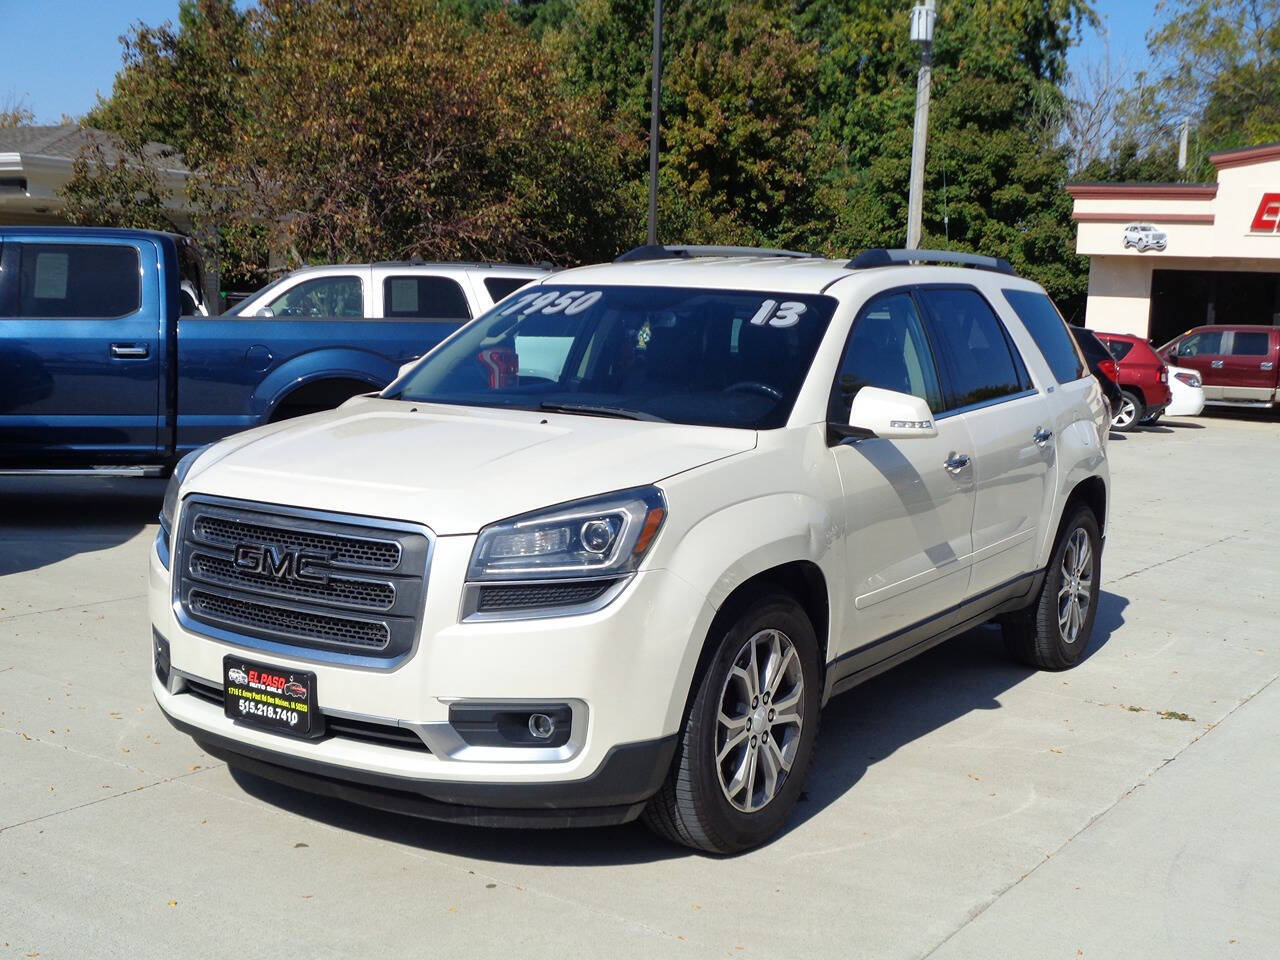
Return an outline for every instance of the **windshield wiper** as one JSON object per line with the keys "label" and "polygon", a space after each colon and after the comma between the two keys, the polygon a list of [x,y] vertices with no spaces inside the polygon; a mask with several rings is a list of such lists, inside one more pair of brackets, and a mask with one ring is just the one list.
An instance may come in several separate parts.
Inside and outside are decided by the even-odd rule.
{"label": "windshield wiper", "polygon": [[587,415],[651,422],[670,422],[665,419],[652,414],[635,411],[610,406],[547,401],[539,403],[539,409],[544,411],[582,414]]}

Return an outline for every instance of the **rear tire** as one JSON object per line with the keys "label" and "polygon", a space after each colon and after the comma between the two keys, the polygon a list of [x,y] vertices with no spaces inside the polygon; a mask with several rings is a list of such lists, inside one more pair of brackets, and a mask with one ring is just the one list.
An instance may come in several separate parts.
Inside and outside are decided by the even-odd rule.
{"label": "rear tire", "polygon": [[803,787],[818,729],[821,686],[819,648],[813,628],[803,609],[789,595],[773,592],[750,604],[721,635],[713,656],[698,684],[682,729],[672,766],[662,787],[648,802],[641,818],[650,829],[668,840],[712,853],[731,854],[753,848],[774,836],[789,818]]}
{"label": "rear tire", "polygon": [[1101,539],[1096,518],[1089,506],[1077,505],[1063,525],[1039,595],[1035,603],[1025,610],[1002,618],[1001,624],[1006,649],[1017,659],[1035,668],[1054,671],[1069,669],[1079,663],[1088,645],[1098,609],[1101,567]]}
{"label": "rear tire", "polygon": [[1128,390],[1121,390],[1122,398],[1120,408],[1114,412],[1111,424],[1111,429],[1121,433],[1129,432],[1137,426],[1145,414],[1145,407],[1140,397]]}
{"label": "rear tire", "polygon": [[1140,421],[1141,425],[1145,427],[1157,424],[1163,413],[1155,413],[1144,418]]}

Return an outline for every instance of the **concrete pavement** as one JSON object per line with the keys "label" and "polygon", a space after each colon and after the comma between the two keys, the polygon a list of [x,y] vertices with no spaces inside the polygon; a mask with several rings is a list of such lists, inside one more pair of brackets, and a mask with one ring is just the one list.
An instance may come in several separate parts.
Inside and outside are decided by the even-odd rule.
{"label": "concrete pavement", "polygon": [[1280,426],[1270,420],[1209,417],[1132,434],[1112,441],[1114,511],[1104,562],[1104,601],[1088,660],[1067,674],[1037,674],[1006,661],[993,628],[970,633],[835,700],[828,708],[805,800],[784,836],[761,850],[727,861],[668,846],[638,827],[524,833],[442,826],[300,795],[225,768],[168,727],[151,700],[143,568],[163,487],[154,481],[0,479],[0,957],[221,957],[238,950],[319,958],[382,955],[402,957],[937,957],[1273,957],[1280,954],[1280,762],[1280,645],[1274,577],[1280,566],[1280,503],[1272,494]]}

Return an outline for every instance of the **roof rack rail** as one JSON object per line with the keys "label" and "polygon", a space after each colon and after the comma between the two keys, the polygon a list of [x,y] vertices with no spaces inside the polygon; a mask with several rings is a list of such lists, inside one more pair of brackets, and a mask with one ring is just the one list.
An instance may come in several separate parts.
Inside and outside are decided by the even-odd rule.
{"label": "roof rack rail", "polygon": [[813,258],[817,255],[811,253],[772,248],[760,248],[741,246],[697,245],[670,245],[646,244],[632,249],[620,255],[615,259],[614,263],[663,259],[688,259],[698,257],[719,257],[742,256],[773,257],[799,259]]}
{"label": "roof rack rail", "polygon": [[871,248],[864,251],[845,265],[849,269],[860,269],[916,263],[949,264],[1014,275],[1015,271],[1010,262],[1003,258],[961,252],[924,249],[899,249]]}

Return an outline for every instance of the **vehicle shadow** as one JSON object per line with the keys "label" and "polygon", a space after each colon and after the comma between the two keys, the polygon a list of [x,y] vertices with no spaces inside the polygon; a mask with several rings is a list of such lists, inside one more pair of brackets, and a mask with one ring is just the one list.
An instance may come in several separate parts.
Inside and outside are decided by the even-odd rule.
{"label": "vehicle shadow", "polygon": [[1202,430],[1206,427],[1202,424],[1184,420],[1160,419],[1159,426],[1177,429],[1183,429]]}
{"label": "vehicle shadow", "polygon": [[134,477],[61,477],[31,476],[0,476],[0,576],[42,568],[78,554],[107,549],[130,540],[158,517],[167,481]]}
{"label": "vehicle shadow", "polygon": [[[998,627],[988,625],[961,635],[831,701],[822,716],[822,728],[805,792],[785,831],[789,831],[816,816],[858,784],[871,765],[885,759],[904,746],[975,710],[999,710],[999,696],[1035,672],[1013,661],[1006,655]],[[233,768],[232,777],[251,797],[306,818],[389,842],[486,861],[532,865],[597,866],[652,862],[701,854],[660,840],[638,823],[593,829],[513,830],[450,825],[367,809],[338,800],[301,793]],[[1082,663],[1097,653],[1123,624],[1127,598],[1103,590],[1091,640]]]}

